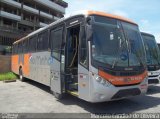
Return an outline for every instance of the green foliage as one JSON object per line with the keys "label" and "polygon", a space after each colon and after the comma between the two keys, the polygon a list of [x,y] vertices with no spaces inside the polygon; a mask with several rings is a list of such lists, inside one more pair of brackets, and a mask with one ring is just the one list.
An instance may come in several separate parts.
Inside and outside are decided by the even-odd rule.
{"label": "green foliage", "polygon": [[9,73],[0,74],[0,81],[8,80],[12,80],[17,79],[17,76],[13,73],[11,72],[7,72]]}

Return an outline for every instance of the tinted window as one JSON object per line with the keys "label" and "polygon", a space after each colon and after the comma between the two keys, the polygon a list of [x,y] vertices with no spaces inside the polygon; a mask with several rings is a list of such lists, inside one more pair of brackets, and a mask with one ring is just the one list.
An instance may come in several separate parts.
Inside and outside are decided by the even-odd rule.
{"label": "tinted window", "polygon": [[21,54],[23,49],[22,48],[22,42],[19,42],[18,45],[18,53]]}
{"label": "tinted window", "polygon": [[29,38],[29,51],[31,52],[35,52],[36,50],[36,48],[37,36],[36,36]]}
{"label": "tinted window", "polygon": [[85,32],[85,28],[84,25],[81,29],[81,35],[80,39],[81,37],[80,46],[80,62],[83,66],[87,67],[87,44]]}
{"label": "tinted window", "polygon": [[15,43],[13,48],[14,54],[18,54],[18,45],[16,44]]}
{"label": "tinted window", "polygon": [[27,53],[28,51],[28,40],[26,38],[23,42],[23,53]]}
{"label": "tinted window", "polygon": [[145,48],[146,52],[147,64],[150,65],[158,65],[160,61],[159,59],[160,59],[159,55],[159,51],[155,38],[153,36],[145,35],[142,34],[142,36],[144,40]]}
{"label": "tinted window", "polygon": [[114,25],[118,23],[117,22],[116,19],[108,18],[109,17],[98,16],[94,16],[95,23],[96,22],[101,23],[110,24]]}
{"label": "tinted window", "polygon": [[47,50],[48,48],[48,31],[46,31],[44,32],[40,34],[39,34],[37,42],[37,50],[39,51],[43,50]]}
{"label": "tinted window", "polygon": [[12,54],[15,54],[15,45],[13,45],[12,48]]}
{"label": "tinted window", "polygon": [[62,41],[62,32],[63,32],[62,28],[60,29],[56,29],[51,31],[51,37],[50,37],[52,52],[52,57],[53,55],[56,59],[60,60],[61,45]]}

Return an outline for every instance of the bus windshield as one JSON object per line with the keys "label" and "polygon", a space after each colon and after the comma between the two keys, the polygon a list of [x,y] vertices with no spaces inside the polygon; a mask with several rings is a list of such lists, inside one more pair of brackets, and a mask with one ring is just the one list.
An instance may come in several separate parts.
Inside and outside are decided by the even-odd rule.
{"label": "bus windshield", "polygon": [[144,66],[145,64],[145,54],[143,43],[142,41],[138,27],[138,26],[127,23],[114,19],[107,18],[105,17],[95,16],[94,18],[95,22],[93,22],[92,29],[93,27],[93,32],[92,47],[91,45],[92,50],[92,54],[93,64],[95,63],[103,66],[106,65],[107,65],[111,68],[122,67],[127,67]]}
{"label": "bus windshield", "polygon": [[159,65],[160,64],[159,61],[159,53],[158,55],[159,51],[159,50],[154,37],[152,36],[142,35],[143,39],[144,39],[146,52],[147,61],[147,65]]}

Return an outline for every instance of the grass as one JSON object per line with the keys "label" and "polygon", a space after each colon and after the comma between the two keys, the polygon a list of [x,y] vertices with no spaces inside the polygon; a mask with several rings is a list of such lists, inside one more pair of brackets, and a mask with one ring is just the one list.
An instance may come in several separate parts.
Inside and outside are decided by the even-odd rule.
{"label": "grass", "polygon": [[11,72],[6,73],[0,74],[0,81],[8,80],[12,80],[17,79],[17,76],[13,73]]}

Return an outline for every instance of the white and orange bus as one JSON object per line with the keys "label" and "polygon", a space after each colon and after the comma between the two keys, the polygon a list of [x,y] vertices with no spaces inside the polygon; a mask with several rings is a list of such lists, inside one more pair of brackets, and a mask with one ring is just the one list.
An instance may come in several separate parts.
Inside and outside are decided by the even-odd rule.
{"label": "white and orange bus", "polygon": [[153,85],[158,84],[160,83],[160,60],[159,49],[156,41],[154,36],[152,34],[141,32],[142,37],[144,41],[146,54],[147,63],[148,71],[148,84],[149,86]]}
{"label": "white and orange bus", "polygon": [[12,67],[12,71],[20,76],[20,80],[26,80],[26,78],[36,81],[50,87],[51,90],[56,98],[61,98],[67,93],[89,102],[99,102],[122,99],[125,98],[145,94],[148,88],[147,71],[145,60],[145,53],[143,41],[137,24],[129,20],[119,16],[93,11],[85,11],[59,20],[47,26],[36,31],[17,41],[13,44]]}

